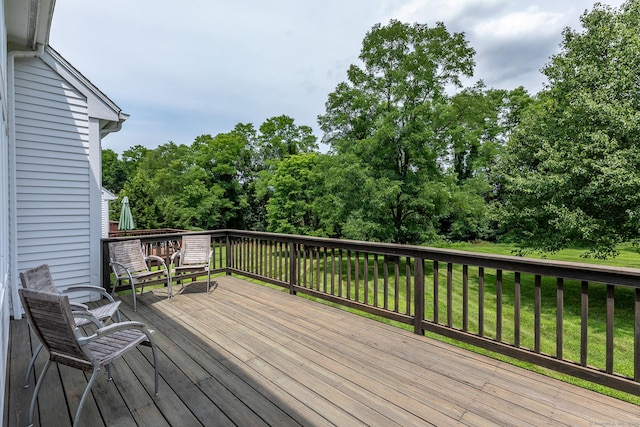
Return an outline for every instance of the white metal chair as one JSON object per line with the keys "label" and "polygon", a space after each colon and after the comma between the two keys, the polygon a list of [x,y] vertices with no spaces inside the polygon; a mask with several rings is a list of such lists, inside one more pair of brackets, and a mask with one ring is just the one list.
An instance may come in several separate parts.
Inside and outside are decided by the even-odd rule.
{"label": "white metal chair", "polygon": [[[108,242],[110,261],[110,265],[115,276],[115,283],[113,287],[113,293],[117,286],[126,282],[130,284],[133,294],[133,303],[134,311],[137,311],[136,292],[136,288],[141,288],[142,293],[145,286],[151,284],[166,283],[168,290],[168,297],[172,296],[171,278],[165,262],[161,257],[153,255],[144,255],[140,239]],[[157,264],[157,270],[151,270],[147,261],[155,261]]]}
{"label": "white metal chair", "polygon": [[[72,285],[62,292],[67,293],[78,291],[87,291],[99,294],[109,301],[105,304],[101,305],[91,309],[90,313],[102,323],[112,318],[117,322],[121,321],[119,309],[120,301],[115,301],[111,295],[103,288],[98,286],[84,285]],[[54,293],[60,293],[58,289],[54,284],[48,263],[24,271],[20,273],[20,277],[23,288],[45,292]],[[29,362],[28,369],[25,375],[25,389],[29,384],[29,378],[33,369],[36,358],[44,346],[40,343]],[[85,317],[77,317],[75,321],[76,326],[83,326],[91,323],[91,320]],[[88,311],[87,305],[77,303],[70,303],[74,310],[79,311]]]}
{"label": "white metal chair", "polygon": [[[129,351],[141,344],[149,345],[152,350],[155,375],[155,394],[158,395],[158,372],[156,350],[151,337],[153,331],[147,330],[142,323],[129,321],[112,324],[102,327],[100,322],[88,311],[73,312],[67,295],[39,291],[28,289],[20,289],[19,294],[30,326],[49,353],[49,358],[38,378],[31,401],[29,413],[29,426],[33,421],[33,415],[38,394],[46,374],[52,362],[91,372],[91,376],[81,398],[74,420],[74,427],[78,425],[80,415],[88,395],[101,368],[106,365],[109,380],[112,380],[109,365]],[[82,330],[75,325],[74,316],[80,316],[91,320],[98,328],[91,336],[85,336]]]}
{"label": "white metal chair", "polygon": [[211,261],[213,256],[213,252],[211,248],[211,236],[202,234],[204,235],[183,235],[181,243],[181,248],[171,256],[170,262],[171,282],[179,281],[184,289],[183,279],[190,277],[195,277],[199,274],[207,273],[207,293],[209,292],[211,284]]}

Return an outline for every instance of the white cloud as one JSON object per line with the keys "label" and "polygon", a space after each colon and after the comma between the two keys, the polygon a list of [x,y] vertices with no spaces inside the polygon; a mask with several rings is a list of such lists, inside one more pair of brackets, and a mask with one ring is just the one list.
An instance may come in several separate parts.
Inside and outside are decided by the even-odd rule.
{"label": "white cloud", "polygon": [[525,38],[534,38],[541,35],[558,35],[558,28],[562,28],[567,23],[566,16],[558,12],[539,11],[539,7],[534,6],[528,8],[524,11],[518,11],[514,12],[478,23],[473,29],[473,32],[483,37],[501,40],[519,40]]}

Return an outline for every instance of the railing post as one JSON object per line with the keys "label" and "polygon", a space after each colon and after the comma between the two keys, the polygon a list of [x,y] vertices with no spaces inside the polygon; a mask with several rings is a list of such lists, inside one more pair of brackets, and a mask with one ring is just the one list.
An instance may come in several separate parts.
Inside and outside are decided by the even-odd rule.
{"label": "railing post", "polygon": [[421,335],[424,335],[424,330],[422,326],[422,322],[424,318],[425,307],[424,294],[424,259],[416,257],[415,259],[414,278],[414,305],[415,309],[414,316],[414,333]]}
{"label": "railing post", "polygon": [[232,258],[232,254],[231,241],[229,235],[230,234],[226,234],[225,249],[226,247],[226,267],[225,271],[227,276],[231,276]]}
{"label": "railing post", "polygon": [[102,259],[101,266],[102,286],[110,293],[112,292],[111,279],[110,275],[111,271],[109,264],[109,258],[108,243],[103,240],[101,242],[101,261]]}
{"label": "railing post", "polygon": [[297,267],[297,262],[296,243],[292,241],[289,244],[289,249],[290,253],[289,260],[289,288],[290,294],[296,295],[295,287],[296,283],[297,272],[296,265]]}

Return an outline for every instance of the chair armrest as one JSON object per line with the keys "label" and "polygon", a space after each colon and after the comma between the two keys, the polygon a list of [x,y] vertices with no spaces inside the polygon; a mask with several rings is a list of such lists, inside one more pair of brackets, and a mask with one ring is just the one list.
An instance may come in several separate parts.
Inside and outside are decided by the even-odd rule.
{"label": "chair armrest", "polygon": [[96,335],[100,336],[109,334],[117,331],[131,329],[135,329],[144,330],[145,326],[142,322],[134,321],[124,321],[126,322],[114,323],[110,324],[106,326],[100,328],[96,331]]}
{"label": "chair armrest", "polygon": [[89,311],[89,309],[87,305],[80,303],[74,302],[70,302],[70,306],[73,307],[71,308],[77,311]]}
{"label": "chair armrest", "polygon": [[167,273],[168,275],[168,270],[165,262],[164,259],[158,256],[154,255],[147,255],[149,256],[145,256],[145,261],[149,260],[153,260],[157,261],[161,263],[164,269]]}
{"label": "chair armrest", "polygon": [[172,255],[170,259],[170,263],[173,264],[176,257],[181,257],[181,250],[179,250],[172,254]]}
{"label": "chair armrest", "polygon": [[151,336],[155,331],[148,330],[143,323],[135,321],[125,321],[127,322],[114,323],[98,328],[93,335],[85,337],[79,337],[78,341],[81,346],[83,346],[100,337],[107,336],[116,332],[124,330],[129,330],[133,329],[138,330],[145,334],[149,342],[153,342]]}
{"label": "chair armrest", "polygon": [[101,322],[94,316],[92,312],[88,311],[72,311],[72,316],[75,318],[85,318],[91,321],[98,328],[102,328],[103,326],[102,322]]}
{"label": "chair armrest", "polygon": [[76,291],[86,291],[95,292],[100,294],[111,302],[116,302],[110,294],[105,291],[107,290],[99,286],[89,285],[72,285],[63,291],[63,293],[68,293]]}
{"label": "chair armrest", "polygon": [[162,263],[162,264],[166,264],[165,263],[164,259],[156,255],[147,255],[146,257],[145,255],[145,260],[149,260],[149,259],[158,261]]}
{"label": "chair armrest", "polygon": [[118,279],[125,276],[123,275],[119,275],[115,269],[114,266],[119,266],[129,275],[131,274],[129,270],[126,266],[121,263],[114,261],[110,261],[109,265],[112,269],[117,279]]}

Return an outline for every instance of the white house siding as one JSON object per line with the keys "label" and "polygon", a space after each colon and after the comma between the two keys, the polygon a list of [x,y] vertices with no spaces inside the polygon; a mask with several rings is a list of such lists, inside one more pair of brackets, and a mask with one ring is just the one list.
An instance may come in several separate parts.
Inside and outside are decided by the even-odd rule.
{"label": "white house siding", "polygon": [[[9,242],[8,191],[9,185],[8,166],[8,139],[7,126],[8,116],[7,93],[7,58],[6,49],[7,41],[5,25],[0,25],[0,317],[0,387],[0,401],[4,402],[4,386],[7,382],[8,345],[9,341],[10,289],[8,278],[9,268]],[[4,1],[0,1],[0,23],[5,24],[4,9]],[[4,419],[4,403],[0,408],[0,420]]]}
{"label": "white house siding", "polygon": [[99,201],[99,185],[94,182],[89,160],[91,154],[89,141],[90,123],[86,97],[66,82],[39,58],[16,59],[15,70],[15,124],[16,136],[15,149],[16,207],[17,211],[16,224],[17,237],[16,242],[18,272],[47,262],[50,266],[56,285],[62,289],[71,284],[87,283],[87,277],[96,277],[97,273],[92,272],[92,257],[99,259],[99,255],[91,251],[92,204],[92,192],[96,187]]}

